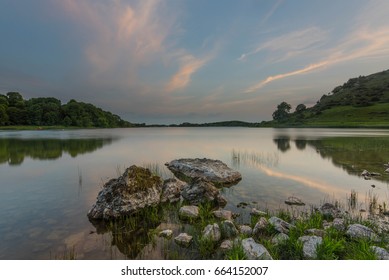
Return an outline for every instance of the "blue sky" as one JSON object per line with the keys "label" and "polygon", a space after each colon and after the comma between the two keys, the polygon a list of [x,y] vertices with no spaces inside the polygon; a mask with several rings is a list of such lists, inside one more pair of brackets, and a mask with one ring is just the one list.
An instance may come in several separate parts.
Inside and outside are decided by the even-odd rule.
{"label": "blue sky", "polygon": [[134,122],[159,123],[206,122],[226,120],[260,121],[269,119],[279,102],[288,101],[294,107],[301,103],[311,106],[324,94],[353,77],[389,69],[389,0],[301,0],[297,1],[287,0],[138,0],[0,0],[0,93],[19,91],[25,98],[53,96],[65,103],[71,99],[92,103]]}

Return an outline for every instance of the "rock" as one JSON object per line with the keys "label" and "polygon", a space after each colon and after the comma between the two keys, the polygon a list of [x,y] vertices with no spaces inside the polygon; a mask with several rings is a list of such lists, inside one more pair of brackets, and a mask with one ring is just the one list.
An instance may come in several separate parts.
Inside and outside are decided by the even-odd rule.
{"label": "rock", "polygon": [[379,260],[389,260],[389,255],[388,251],[380,247],[374,246],[369,247],[373,250]]}
{"label": "rock", "polygon": [[359,224],[351,224],[353,225],[349,225],[346,232],[346,235],[352,238],[364,238],[369,239],[374,241],[378,241],[378,237],[374,232],[373,230],[363,225]]}
{"label": "rock", "polygon": [[332,223],[332,226],[339,231],[344,231],[345,229],[345,222],[343,218],[335,218]]}
{"label": "rock", "polygon": [[179,214],[180,218],[185,219],[194,219],[198,218],[199,214],[199,208],[196,206],[192,206],[193,205],[189,206],[182,206],[179,210]]}
{"label": "rock", "polygon": [[285,204],[290,205],[294,205],[301,206],[305,205],[304,201],[303,203],[302,200],[296,197],[292,196],[291,197],[287,197],[289,198],[285,201]]}
{"label": "rock", "polygon": [[229,240],[225,240],[221,243],[220,248],[223,252],[224,252],[232,249],[233,247],[233,241]]}
{"label": "rock", "polygon": [[290,229],[295,227],[295,226],[290,224],[283,220],[277,217],[273,216],[267,221],[274,226],[274,227],[278,232],[288,234]]}
{"label": "rock", "polygon": [[253,231],[253,235],[256,236],[260,235],[263,231],[264,232],[267,227],[269,223],[267,219],[264,217],[260,217],[260,218],[254,227]]}
{"label": "rock", "polygon": [[188,184],[176,178],[168,178],[170,179],[166,179],[163,183],[162,190],[161,202],[163,203],[167,202],[171,202],[171,203],[179,201],[181,196],[181,192],[184,187]]}
{"label": "rock", "polygon": [[271,260],[273,259],[270,254],[265,247],[261,244],[255,242],[253,238],[242,239],[242,246],[246,256],[249,260]]}
{"label": "rock", "polygon": [[363,173],[362,171],[361,176],[365,177],[366,175],[367,177],[371,176],[370,172],[366,170],[363,170]]}
{"label": "rock", "polygon": [[312,228],[314,229],[309,229],[305,230],[305,234],[316,235],[314,236],[324,237],[325,233],[325,231],[320,229]]}
{"label": "rock", "polygon": [[252,208],[251,213],[250,211],[250,215],[255,216],[266,216],[267,214],[268,213],[259,210],[255,208]]}
{"label": "rock", "polygon": [[227,220],[232,220],[232,212],[227,210],[222,209],[218,209],[220,210],[213,211],[213,215],[217,218]]}
{"label": "rock", "polygon": [[158,235],[158,236],[166,238],[171,238],[173,234],[173,231],[169,229],[168,229],[161,231]]}
{"label": "rock", "polygon": [[238,235],[239,233],[233,222],[229,220],[226,220],[221,223],[221,229],[224,237],[227,238],[232,238]]}
{"label": "rock", "polygon": [[127,169],[118,179],[112,179],[105,184],[103,188],[99,193],[97,197],[97,201],[88,212],[87,216],[91,219],[111,219],[126,215],[130,215],[146,207],[159,205],[162,189],[162,181],[160,177],[152,174],[149,169],[133,165]]}
{"label": "rock", "polygon": [[219,227],[218,224],[215,223],[211,225],[207,225],[203,231],[203,238],[205,238],[215,242],[219,241],[221,238],[221,232]]}
{"label": "rock", "polygon": [[303,236],[298,239],[298,240],[303,243],[303,253],[305,258],[313,259],[317,257],[316,252],[317,246],[319,246],[322,242],[322,237],[316,236]]}
{"label": "rock", "polygon": [[280,234],[277,234],[273,237],[271,241],[272,243],[277,245],[289,239],[289,236],[288,235],[283,233],[278,233]]}
{"label": "rock", "polygon": [[342,215],[341,210],[339,209],[334,205],[330,203],[324,203],[319,209],[319,211],[322,215],[331,217],[335,218],[336,217],[341,217]]}
{"label": "rock", "polygon": [[246,225],[241,225],[237,228],[239,228],[239,232],[244,235],[247,236],[251,236],[253,232],[253,230],[250,226]]}
{"label": "rock", "polygon": [[223,196],[221,195],[219,190],[211,183],[202,179],[198,178],[191,183],[184,187],[181,193],[182,197],[190,204],[197,205],[209,202],[219,206],[225,206],[227,202]]}
{"label": "rock", "polygon": [[198,158],[194,159],[190,159],[182,159],[174,160],[170,162],[165,164],[169,170],[173,172],[177,177],[189,183],[197,178],[201,178],[210,182],[218,186],[227,186],[235,184],[239,182],[242,178],[240,173],[230,168],[224,163],[218,160],[206,159],[207,158],[201,159]]}
{"label": "rock", "polygon": [[177,244],[184,247],[189,247],[190,244],[193,238],[193,237],[189,235],[186,233],[181,233],[174,239]]}
{"label": "rock", "polygon": [[322,224],[323,224],[323,227],[325,230],[331,227],[332,227],[333,223],[331,222],[327,222],[329,221],[324,220]]}
{"label": "rock", "polygon": [[374,177],[378,177],[381,176],[381,173],[376,172],[372,172],[371,171],[370,176]]}

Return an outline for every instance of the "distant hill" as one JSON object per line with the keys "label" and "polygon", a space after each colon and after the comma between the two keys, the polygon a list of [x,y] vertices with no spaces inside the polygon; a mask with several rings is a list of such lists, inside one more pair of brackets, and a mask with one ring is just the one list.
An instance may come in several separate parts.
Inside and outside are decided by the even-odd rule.
{"label": "distant hill", "polygon": [[365,76],[361,76],[349,79],[347,82],[334,88],[331,92],[322,96],[313,107],[307,108],[304,106],[297,106],[295,111],[287,114],[284,118],[262,123],[263,126],[320,127],[389,127],[389,70]]}
{"label": "distant hill", "polygon": [[79,102],[71,99],[67,104],[61,104],[61,100],[51,97],[32,98],[26,101],[21,94],[17,92],[9,92],[5,95],[0,94],[0,126],[53,126],[76,127],[97,127],[102,128],[125,127],[132,127],[136,125],[122,119],[118,116],[88,103]]}

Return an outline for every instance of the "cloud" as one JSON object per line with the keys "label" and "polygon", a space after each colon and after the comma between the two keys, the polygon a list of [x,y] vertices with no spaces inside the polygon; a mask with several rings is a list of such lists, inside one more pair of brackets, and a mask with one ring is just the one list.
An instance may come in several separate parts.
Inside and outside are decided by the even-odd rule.
{"label": "cloud", "polygon": [[261,21],[260,24],[260,26],[264,25],[272,16],[278,8],[283,1],[284,0],[278,0],[273,6],[271,9],[264,17]]}
{"label": "cloud", "polygon": [[178,71],[172,76],[165,89],[169,92],[178,90],[186,87],[190,83],[192,75],[197,72],[200,68],[204,66],[209,59],[210,58],[199,58],[201,59],[196,58],[191,55],[185,55],[180,58],[180,66]]}
{"label": "cloud", "polygon": [[288,77],[302,74],[310,72],[322,67],[326,66],[329,62],[328,61],[325,61],[310,65],[301,69],[286,73],[268,77],[264,80],[257,84],[245,90],[244,93],[251,93],[263,87],[267,84],[274,81]]}
{"label": "cloud", "polygon": [[248,57],[256,54],[260,52],[265,50],[273,52],[278,52],[282,55],[287,54],[287,58],[293,56],[293,53],[298,54],[309,50],[315,47],[317,47],[322,43],[326,41],[328,36],[328,32],[317,27],[310,27],[308,28],[288,33],[284,35],[277,37],[271,39],[261,44],[253,50],[249,52],[242,54],[238,60],[245,61]]}
{"label": "cloud", "polygon": [[319,51],[317,56],[326,57],[326,59],[318,61],[300,69],[285,73],[270,76],[243,91],[245,93],[251,93],[260,89],[271,82],[293,76],[310,73],[310,72],[332,65],[344,62],[353,61],[360,59],[377,59],[381,57],[387,57],[389,52],[389,27],[384,27],[377,29],[376,27],[374,30],[367,27],[363,27],[353,32],[335,47]]}
{"label": "cloud", "polygon": [[135,82],[137,78],[139,67],[146,66],[156,62],[160,64],[163,56],[164,58],[169,51],[169,39],[178,31],[176,28],[177,13],[173,8],[167,9],[162,1],[157,0],[125,1],[120,0],[99,2],[95,1],[86,1],[64,0],[62,4],[66,11],[89,33],[85,50],[85,54],[92,68],[91,77],[98,79],[112,75],[116,84],[119,80],[124,83]]}

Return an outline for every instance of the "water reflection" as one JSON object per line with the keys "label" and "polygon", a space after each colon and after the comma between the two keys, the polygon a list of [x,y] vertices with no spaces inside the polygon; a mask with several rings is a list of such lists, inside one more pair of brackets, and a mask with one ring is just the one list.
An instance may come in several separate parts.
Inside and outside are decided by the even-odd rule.
{"label": "water reflection", "polygon": [[21,165],[26,157],[39,160],[54,160],[62,157],[63,153],[66,153],[73,157],[83,154],[92,152],[112,142],[112,139],[29,139],[8,138],[4,139],[0,139],[0,164],[8,163],[10,165]]}
{"label": "water reflection", "polygon": [[383,164],[388,162],[389,158],[389,137],[332,137],[320,139],[310,139],[310,140],[298,138],[293,140],[288,135],[283,135],[273,139],[273,142],[277,145],[277,149],[284,153],[290,150],[291,148],[290,142],[294,142],[297,149],[303,151],[308,146],[315,150],[324,159],[329,159],[333,165],[344,170],[350,175],[359,176],[363,170],[367,170],[370,172],[380,173],[382,175],[375,179],[386,182],[389,182],[389,175],[384,172],[385,168]]}

